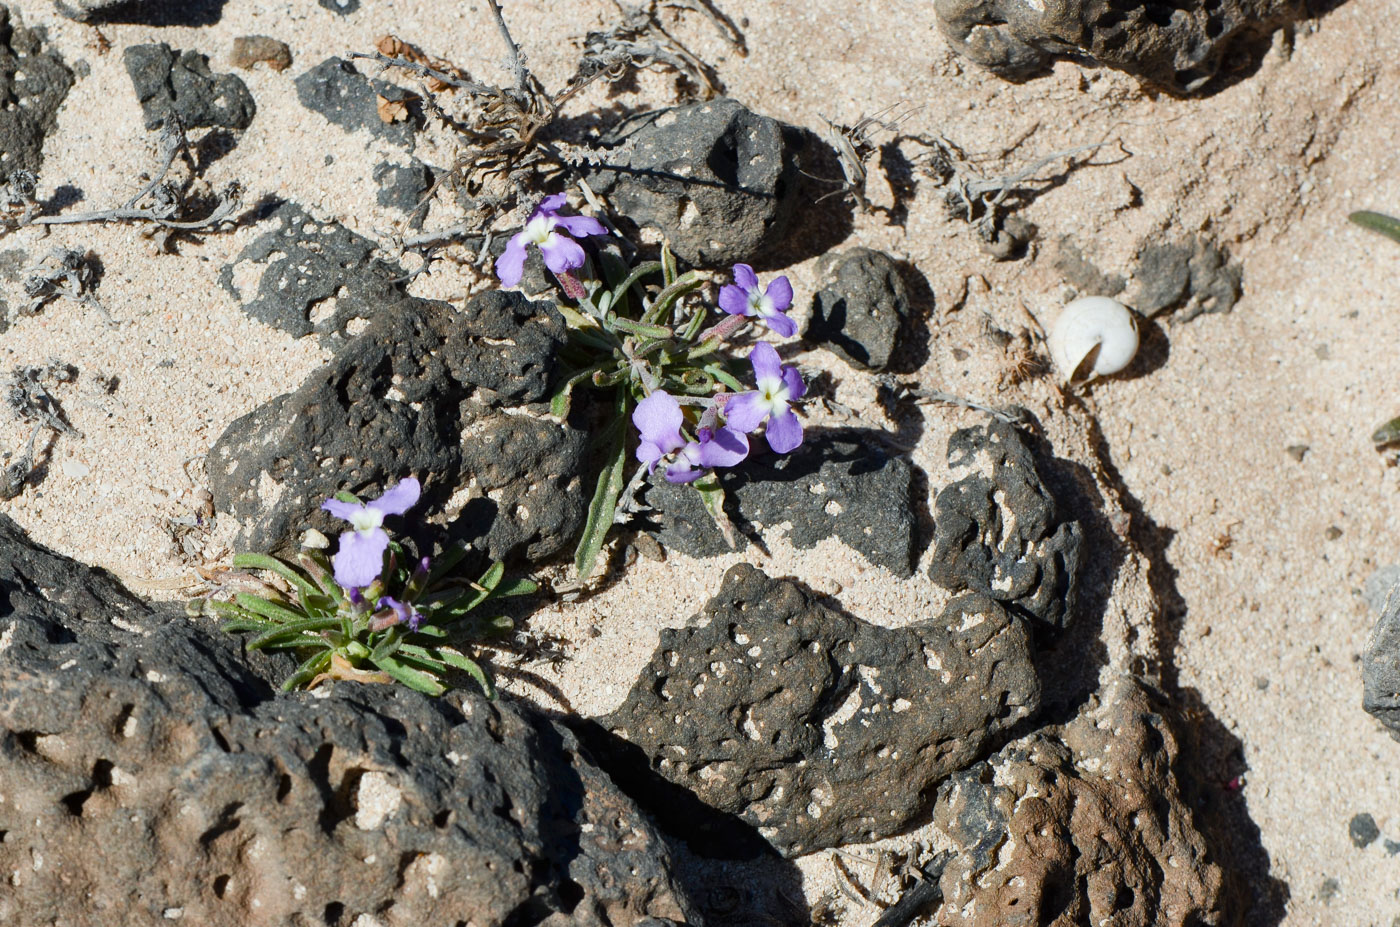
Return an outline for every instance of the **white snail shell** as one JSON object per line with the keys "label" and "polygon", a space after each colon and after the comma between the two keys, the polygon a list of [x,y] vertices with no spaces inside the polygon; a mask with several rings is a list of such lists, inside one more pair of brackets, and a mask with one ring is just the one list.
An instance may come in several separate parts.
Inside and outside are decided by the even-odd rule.
{"label": "white snail shell", "polygon": [[1048,334],[1048,345],[1052,359],[1067,381],[1085,381],[1119,372],[1128,366],[1137,352],[1139,339],[1134,313],[1124,304],[1108,297],[1084,297],[1068,303]]}

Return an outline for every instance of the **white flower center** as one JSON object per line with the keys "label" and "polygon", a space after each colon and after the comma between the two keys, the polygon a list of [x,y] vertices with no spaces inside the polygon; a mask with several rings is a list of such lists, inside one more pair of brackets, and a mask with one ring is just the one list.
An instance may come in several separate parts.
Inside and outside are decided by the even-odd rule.
{"label": "white flower center", "polygon": [[555,222],[552,217],[541,215],[529,220],[524,230],[527,238],[538,246],[542,246],[550,239]]}
{"label": "white flower center", "polygon": [[772,300],[767,294],[754,289],[748,293],[748,301],[750,309],[760,317],[771,317],[775,312]]}
{"label": "white flower center", "polygon": [[354,512],[349,520],[355,531],[362,533],[372,531],[381,527],[383,523],[383,516],[381,512],[366,506]]}
{"label": "white flower center", "polygon": [[781,415],[787,410],[791,395],[788,387],[780,377],[769,376],[758,379],[757,384],[762,403],[766,406],[772,416],[776,417]]}

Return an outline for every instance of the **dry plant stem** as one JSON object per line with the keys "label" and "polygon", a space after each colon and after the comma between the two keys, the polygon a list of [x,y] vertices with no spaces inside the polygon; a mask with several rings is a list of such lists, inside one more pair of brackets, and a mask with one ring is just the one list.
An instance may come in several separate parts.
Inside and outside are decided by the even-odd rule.
{"label": "dry plant stem", "polygon": [[[490,94],[496,92],[495,88],[467,79],[461,78],[423,64],[400,57],[391,57],[378,52],[373,53],[350,52],[351,59],[363,59],[373,61],[382,68],[397,67],[437,81],[443,84],[465,90],[474,94]],[[425,92],[424,99],[428,99],[431,95]]]}
{"label": "dry plant stem", "polygon": [[498,0],[488,0],[498,31],[507,47],[510,55],[510,66],[514,76],[516,89],[523,93],[527,91],[529,80],[529,73],[524,65],[519,47],[513,39],[503,16]]}
{"label": "dry plant stem", "polygon": [[987,414],[999,421],[1009,424],[1019,424],[1020,419],[1013,415],[976,401],[940,390],[927,388],[918,388],[909,390],[909,395],[917,401],[937,402],[969,409]]}

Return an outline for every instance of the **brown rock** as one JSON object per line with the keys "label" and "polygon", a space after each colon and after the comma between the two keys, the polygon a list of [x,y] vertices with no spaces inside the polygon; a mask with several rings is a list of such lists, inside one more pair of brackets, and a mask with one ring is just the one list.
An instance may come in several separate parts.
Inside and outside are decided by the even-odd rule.
{"label": "brown rock", "polygon": [[257,62],[264,62],[274,71],[281,72],[291,65],[292,61],[290,50],[286,43],[268,36],[255,35],[236,37],[234,41],[229,61],[235,66],[250,71]]}
{"label": "brown rock", "polygon": [[1166,927],[1228,923],[1223,871],[1210,857],[1173,771],[1179,755],[1178,738],[1157,695],[1131,676],[1112,682],[1056,735],[1050,728],[1009,745],[992,758],[953,777],[940,791],[935,823],[958,843],[960,851],[940,880],[946,899],[937,923],[949,927],[1111,923],[1117,927]]}

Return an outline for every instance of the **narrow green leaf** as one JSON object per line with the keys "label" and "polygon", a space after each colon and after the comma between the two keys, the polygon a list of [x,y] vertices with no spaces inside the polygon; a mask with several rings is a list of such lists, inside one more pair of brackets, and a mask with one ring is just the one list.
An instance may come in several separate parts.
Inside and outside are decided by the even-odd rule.
{"label": "narrow green leaf", "polygon": [[617,329],[641,337],[657,339],[668,339],[674,336],[673,330],[665,326],[636,322],[622,317],[618,317],[611,320],[611,324]]}
{"label": "narrow green leaf", "polygon": [[504,563],[497,561],[492,564],[478,580],[476,585],[481,588],[477,590],[478,596],[474,601],[474,605],[483,602],[495,591],[504,575]]}
{"label": "narrow green leaf", "polygon": [[680,335],[680,340],[687,343],[692,342],[699,334],[707,318],[707,312],[703,306],[696,309],[689,320]]}
{"label": "narrow green leaf", "polygon": [[383,658],[392,657],[401,645],[403,634],[399,627],[392,627],[374,647],[369,656],[370,660],[376,662]]}
{"label": "narrow green leaf", "polygon": [[353,493],[346,491],[340,491],[334,494],[334,498],[340,501],[353,504],[361,504],[359,497]]}
{"label": "narrow green leaf", "polygon": [[[607,462],[601,470],[589,509],[584,531],[576,551],[575,565],[580,578],[584,579],[591,575],[598,555],[614,522],[618,500],[624,485],[623,475],[626,462],[626,429],[619,430]],[[620,389],[615,421],[622,422],[627,420],[627,393]]]}
{"label": "narrow green leaf", "polygon": [[252,553],[235,554],[232,563],[235,568],[244,569],[256,569],[271,572],[285,579],[300,591],[304,591],[309,594],[321,591],[303,571],[277,558],[265,555]]}
{"label": "narrow green leaf", "polygon": [[711,337],[694,346],[686,354],[686,359],[693,362],[714,352],[719,348],[721,343],[719,339]]}
{"label": "narrow green leaf", "polygon": [[442,628],[430,623],[424,623],[419,626],[417,631],[410,632],[410,636],[414,638],[424,638],[436,640],[444,640],[448,638],[448,633]]}
{"label": "narrow green leaf", "polygon": [[494,594],[495,598],[501,598],[528,595],[538,592],[539,586],[535,581],[524,578],[516,578],[506,585],[496,589]]}
{"label": "narrow green leaf", "polygon": [[736,534],[733,524],[724,511],[725,493],[716,475],[711,472],[691,484],[701,496],[703,504],[728,544],[733,549],[736,545]]}
{"label": "narrow green leaf", "polygon": [[676,281],[678,273],[678,266],[674,255],[669,247],[669,243],[663,242],[661,253],[661,261],[665,285],[669,286]]}
{"label": "narrow green leaf", "polygon": [[309,619],[292,624],[282,625],[260,634],[247,642],[246,647],[251,650],[272,647],[281,647],[290,644],[300,647],[302,638],[307,643],[314,643],[321,640],[314,635],[318,632],[337,627],[340,622],[335,619]]}
{"label": "narrow green leaf", "polygon": [[207,609],[213,612],[214,616],[230,620],[244,620],[265,621],[267,620],[231,603],[214,600],[208,600],[206,604]]}
{"label": "narrow green leaf", "polygon": [[1359,226],[1375,231],[1395,241],[1400,243],[1400,219],[1372,211],[1355,211],[1348,216],[1351,221]]}
{"label": "narrow green leaf", "polygon": [[292,675],[287,678],[281,685],[282,691],[290,691],[304,686],[321,673],[329,666],[333,652],[328,648],[317,653],[305,660]]}
{"label": "narrow green leaf", "polygon": [[1371,437],[1372,441],[1378,446],[1383,446],[1394,443],[1400,442],[1400,416],[1386,422],[1375,431]]}
{"label": "narrow green leaf", "polygon": [[662,270],[663,266],[659,261],[643,262],[633,269],[624,280],[612,289],[614,308],[618,305],[632,287],[644,277]]}
{"label": "narrow green leaf", "polygon": [[664,289],[657,297],[642,319],[644,323],[657,323],[663,318],[674,302],[683,296],[703,286],[704,280],[694,271],[689,271]]}
{"label": "narrow green leaf", "polygon": [[469,546],[463,541],[459,541],[445,550],[434,559],[425,584],[425,588],[430,589],[447,578],[458,564],[464,559],[470,550]]}
{"label": "narrow green leaf", "polygon": [[488,699],[495,699],[496,695],[494,687],[487,675],[479,664],[457,651],[445,648],[441,648],[435,651],[447,665],[467,673],[481,686]]}
{"label": "narrow green leaf", "polygon": [[704,370],[717,380],[736,392],[744,392],[749,388],[731,375],[716,363],[712,363],[705,366]]}
{"label": "narrow green leaf", "polygon": [[262,597],[246,593],[237,593],[234,598],[238,605],[246,610],[274,621],[283,623],[296,622],[306,620],[307,616],[298,611]]}
{"label": "narrow green leaf", "polygon": [[574,386],[586,379],[590,379],[594,373],[604,370],[616,363],[612,360],[591,366],[572,375],[556,390],[550,401],[550,410],[552,414],[561,419],[567,419],[571,409],[571,396]]}
{"label": "narrow green leaf", "polygon": [[601,369],[594,372],[591,377],[593,385],[604,388],[616,385],[626,379],[628,374],[623,370],[616,370],[609,372]]}
{"label": "narrow green leaf", "polygon": [[409,667],[392,657],[386,657],[378,660],[371,659],[376,666],[400,682],[416,690],[432,696],[439,696],[447,689],[429,674]]}

